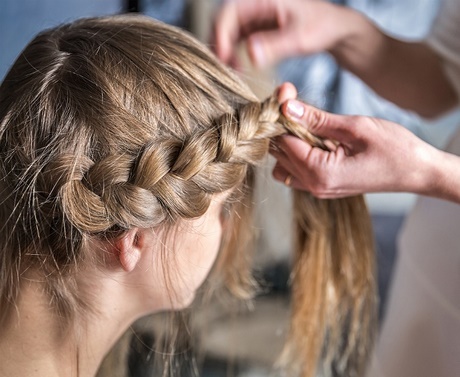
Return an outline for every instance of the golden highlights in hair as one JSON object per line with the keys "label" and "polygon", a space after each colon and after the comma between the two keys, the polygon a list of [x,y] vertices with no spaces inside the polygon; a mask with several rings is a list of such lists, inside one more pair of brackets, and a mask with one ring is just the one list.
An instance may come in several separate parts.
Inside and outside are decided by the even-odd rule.
{"label": "golden highlights in hair", "polygon": [[[0,329],[8,324],[20,295],[22,280],[31,273],[44,279],[49,300],[63,324],[70,325],[77,317],[87,315],[93,309],[88,298],[81,296],[75,274],[82,262],[103,263],[104,256],[89,253],[86,246],[92,239],[113,240],[135,227],[174,231],[179,221],[198,217],[207,211],[213,196],[231,189],[234,193],[228,207],[228,227],[216,269],[236,296],[245,297],[253,284],[250,267],[252,194],[255,168],[265,160],[271,138],[290,132],[320,147],[321,142],[281,116],[274,97],[261,103],[238,77],[223,65],[200,43],[180,30],[139,16],[119,16],[81,20],[42,32],[25,49],[10,70],[0,88],[0,294]],[[282,358],[290,372],[310,377],[318,371],[327,376],[337,372],[347,376],[361,375],[372,341],[375,316],[374,266],[370,220],[362,197],[333,200],[319,200],[304,192],[295,192],[296,249],[295,253],[291,333]]]}

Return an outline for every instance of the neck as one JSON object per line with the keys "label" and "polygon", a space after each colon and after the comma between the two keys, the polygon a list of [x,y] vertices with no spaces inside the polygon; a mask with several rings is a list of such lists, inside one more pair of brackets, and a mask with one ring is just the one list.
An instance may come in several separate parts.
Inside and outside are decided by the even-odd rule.
{"label": "neck", "polygon": [[120,285],[109,279],[101,279],[98,283],[97,292],[93,292],[99,301],[96,307],[104,309],[76,320],[73,326],[69,327],[59,326],[59,320],[49,307],[49,298],[44,291],[43,284],[35,282],[26,282],[21,290],[21,296],[8,324],[1,330],[2,334],[0,338],[0,377],[13,376],[42,376],[51,377],[55,376],[88,377],[94,376],[104,356],[127,327],[136,319],[135,315],[124,310],[124,305],[118,305],[113,298],[119,296]]}

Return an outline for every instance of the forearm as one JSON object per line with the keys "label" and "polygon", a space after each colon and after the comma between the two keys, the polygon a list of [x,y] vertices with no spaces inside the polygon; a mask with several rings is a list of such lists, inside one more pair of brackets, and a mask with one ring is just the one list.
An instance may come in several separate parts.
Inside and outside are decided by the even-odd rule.
{"label": "forearm", "polygon": [[364,16],[357,12],[344,9],[343,14],[347,21],[346,26],[337,42],[330,51],[341,66],[356,75],[380,95],[402,107],[416,112],[425,117],[435,117],[452,108],[457,104],[457,96],[453,88],[443,71],[440,59],[429,47],[422,43],[411,43],[399,41],[384,34],[370,21]]}

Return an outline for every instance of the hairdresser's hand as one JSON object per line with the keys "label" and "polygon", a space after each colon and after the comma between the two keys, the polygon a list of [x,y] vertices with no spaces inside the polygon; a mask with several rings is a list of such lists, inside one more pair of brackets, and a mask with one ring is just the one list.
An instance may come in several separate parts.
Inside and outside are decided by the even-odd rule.
{"label": "hairdresser's hand", "polygon": [[236,50],[238,42],[247,42],[248,54],[253,64],[259,67],[274,63],[287,57],[303,55],[328,50],[337,44],[348,31],[350,25],[348,16],[353,14],[349,9],[319,0],[232,0],[224,3],[217,15],[215,22],[214,33],[216,53],[221,60],[228,64],[237,65]]}
{"label": "hairdresser's hand", "polygon": [[283,99],[287,99],[282,106],[282,111],[288,118],[301,124],[317,135],[337,142],[335,150],[328,152],[312,146],[293,136],[284,136],[279,138],[272,149],[272,153],[278,161],[273,173],[276,179],[297,189],[310,191],[314,195],[321,198],[332,198],[349,196],[368,192],[399,191],[411,192],[440,197],[460,202],[460,158],[440,151],[419,139],[403,127],[391,122],[363,116],[343,116],[328,113],[312,107],[293,99],[292,87],[288,95],[285,88],[281,90]]}
{"label": "hairdresser's hand", "polygon": [[350,8],[319,0],[229,0],[224,3],[215,20],[214,36],[216,53],[222,61],[235,67],[240,67],[236,51],[239,42],[245,42],[249,57],[254,65],[259,67],[274,63],[288,57],[306,55],[326,51],[330,53],[341,67],[353,73],[380,95],[402,107],[415,111],[425,117],[435,117],[457,105],[459,101],[456,92],[445,73],[440,57],[424,43],[409,43],[398,40],[386,35],[364,15]]}

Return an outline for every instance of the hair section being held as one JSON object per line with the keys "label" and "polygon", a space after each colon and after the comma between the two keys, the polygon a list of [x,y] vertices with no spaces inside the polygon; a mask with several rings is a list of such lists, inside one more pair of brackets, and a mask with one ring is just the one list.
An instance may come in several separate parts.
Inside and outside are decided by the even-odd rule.
{"label": "hair section being held", "polygon": [[[364,375],[367,360],[372,349],[376,328],[377,299],[376,295],[374,242],[370,216],[363,195],[338,199],[318,199],[307,192],[294,190],[293,200],[295,232],[295,245],[292,278],[292,309],[290,331],[280,363],[290,373],[304,377],[312,377],[316,375],[358,377]],[[254,105],[246,106],[240,111],[239,120],[241,127],[259,111],[259,135],[268,135],[272,137],[281,134],[289,133],[298,137],[317,148],[327,149],[327,143],[299,125],[288,120],[281,114],[275,95],[265,101],[258,107]]]}

